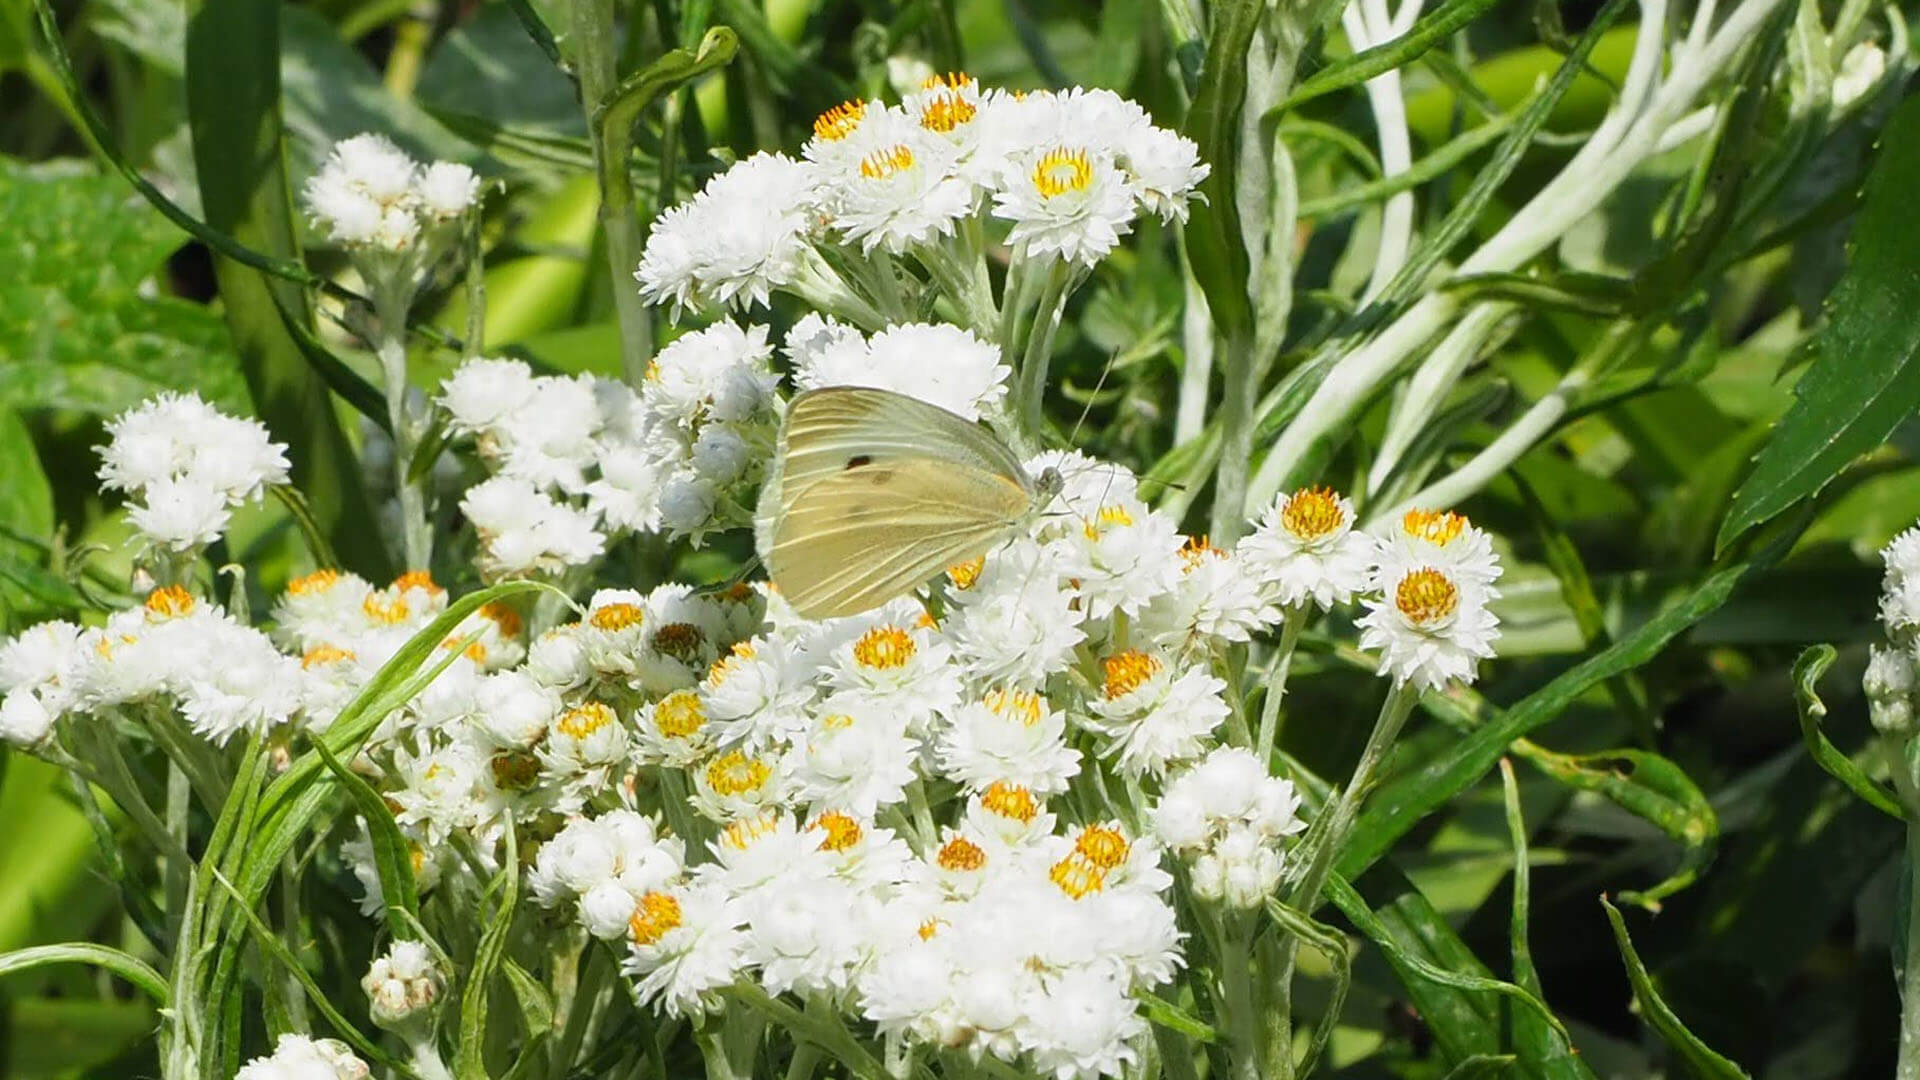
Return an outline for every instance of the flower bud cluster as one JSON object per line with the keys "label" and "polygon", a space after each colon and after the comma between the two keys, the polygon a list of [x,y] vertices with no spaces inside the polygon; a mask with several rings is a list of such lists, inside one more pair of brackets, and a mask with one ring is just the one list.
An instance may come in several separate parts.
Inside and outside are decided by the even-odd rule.
{"label": "flower bud cluster", "polygon": [[444,225],[465,213],[479,201],[480,180],[469,166],[452,162],[418,163],[385,136],[366,132],[335,143],[319,171],[306,184],[305,195],[309,213],[331,240],[351,250],[394,254],[415,250],[431,242]]}
{"label": "flower bud cluster", "polygon": [[361,984],[369,999],[369,1011],[373,1020],[382,1027],[393,1028],[429,1019],[445,987],[445,975],[437,969],[427,945],[417,941],[396,941],[385,955],[375,959]]}
{"label": "flower bud cluster", "polygon": [[332,1039],[316,1039],[296,1034],[282,1034],[272,1055],[247,1061],[235,1074],[234,1080],[365,1080],[370,1074],[369,1066],[354,1054],[344,1042]]}
{"label": "flower bud cluster", "polygon": [[1884,575],[1878,614],[1888,643],[1873,647],[1863,681],[1871,721],[1877,730],[1891,737],[1903,739],[1916,734],[1916,685],[1920,677],[1920,526],[1903,531],[1883,549]]}
{"label": "flower bud cluster", "polygon": [[1154,833],[1171,849],[1189,858],[1192,887],[1198,897],[1239,909],[1258,908],[1276,888],[1283,872],[1283,841],[1306,827],[1297,815],[1301,803],[1290,781],[1270,776],[1255,755],[1238,747],[1219,747],[1172,779],[1154,811]]}
{"label": "flower bud cluster", "polygon": [[272,442],[260,422],[225,415],[192,393],[163,393],[117,416],[106,425],[112,440],[101,451],[102,463],[98,474],[104,489],[124,491],[132,498],[128,518],[151,545],[177,553],[192,553],[219,538],[227,528],[233,507],[260,500],[266,487],[287,482],[289,465],[283,444]]}

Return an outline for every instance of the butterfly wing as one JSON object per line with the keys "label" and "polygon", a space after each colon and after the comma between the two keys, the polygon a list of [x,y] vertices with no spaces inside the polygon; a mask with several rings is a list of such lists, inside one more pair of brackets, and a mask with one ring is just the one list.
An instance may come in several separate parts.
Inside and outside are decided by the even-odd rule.
{"label": "butterfly wing", "polygon": [[773,525],[764,558],[772,579],[790,604],[804,617],[825,618],[854,614],[875,607],[923,583],[944,568],[983,554],[1023,516],[1032,499],[1025,486],[1006,476],[967,465],[920,456],[885,465],[867,464],[843,469],[794,493]]}
{"label": "butterfly wing", "polygon": [[763,562],[767,561],[777,521],[811,485],[846,471],[869,465],[889,466],[916,460],[933,460],[1006,478],[1030,493],[1032,484],[1014,453],[981,425],[909,395],[868,387],[826,387],[802,393],[791,401],[780,431],[778,447],[761,490],[755,516],[756,548]]}

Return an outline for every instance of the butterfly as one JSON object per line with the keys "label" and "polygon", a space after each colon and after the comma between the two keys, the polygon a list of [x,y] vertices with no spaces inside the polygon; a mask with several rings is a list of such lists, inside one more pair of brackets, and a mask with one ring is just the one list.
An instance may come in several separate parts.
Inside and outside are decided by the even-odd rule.
{"label": "butterfly", "polygon": [[756,549],[774,584],[799,615],[817,619],[850,615],[874,608],[920,585],[948,567],[978,558],[1045,508],[1062,489],[1062,478],[1054,468],[1030,478],[1014,452],[982,425],[911,396],[873,387],[824,387],[792,398],[782,424],[777,449],[755,513]]}

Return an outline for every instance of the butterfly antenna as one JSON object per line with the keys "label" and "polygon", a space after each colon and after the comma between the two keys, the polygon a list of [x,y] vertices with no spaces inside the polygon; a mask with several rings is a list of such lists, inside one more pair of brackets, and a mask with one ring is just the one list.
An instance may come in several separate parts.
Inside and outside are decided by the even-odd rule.
{"label": "butterfly antenna", "polygon": [[710,595],[724,593],[747,581],[754,571],[762,565],[758,554],[749,556],[734,573],[724,580],[696,589],[696,595]]}
{"label": "butterfly antenna", "polygon": [[1069,448],[1076,446],[1079,432],[1089,416],[1094,403],[1103,388],[1108,376],[1114,367],[1118,352],[1111,352],[1092,391],[1088,396],[1080,414],[1069,435],[1067,443]]}

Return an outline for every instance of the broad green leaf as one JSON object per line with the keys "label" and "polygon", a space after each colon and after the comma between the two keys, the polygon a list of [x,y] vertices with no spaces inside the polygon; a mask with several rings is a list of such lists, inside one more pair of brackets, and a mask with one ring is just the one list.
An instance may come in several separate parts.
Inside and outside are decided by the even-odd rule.
{"label": "broad green leaf", "polygon": [[1719,530],[1717,543],[1722,548],[1751,528],[1819,491],[1855,458],[1877,447],[1920,406],[1920,322],[1911,317],[1920,304],[1920,276],[1913,272],[1912,253],[1920,240],[1920,227],[1910,207],[1911,193],[1920,182],[1920,96],[1902,104],[1879,138],[1879,156],[1868,177],[1863,204],[1853,227],[1852,260],[1828,304],[1830,321],[1817,338],[1815,359],[1796,385],[1796,401],[1761,452]]}
{"label": "broad green leaf", "polygon": [[[253,250],[296,263],[295,218],[284,161],[280,106],[280,14],[284,6],[240,0],[201,0],[189,14],[186,84],[200,194],[207,225]],[[257,413],[277,439],[288,444],[293,478],[345,565],[376,579],[387,577],[388,559],[354,459],[322,377],[314,371],[285,326],[281,310],[307,313],[307,300],[297,287],[226,257],[216,257],[215,268],[226,316]]]}
{"label": "broad green leaf", "polygon": [[1801,733],[1809,754],[1816,763],[1865,802],[1898,820],[1905,820],[1905,815],[1897,799],[1829,741],[1819,726],[1828,712],[1817,691],[1817,682],[1838,655],[1832,646],[1823,644],[1809,647],[1800,654],[1793,667],[1793,686]]}
{"label": "broad green leaf", "polygon": [[444,110],[491,121],[506,128],[543,134],[585,137],[585,120],[573,85],[529,35],[525,26],[507,4],[487,4],[438,41],[428,57],[413,95],[432,115]]}
{"label": "broad green leaf", "polygon": [[1237,206],[1237,167],[1246,89],[1246,55],[1267,5],[1257,0],[1225,0],[1210,10],[1211,31],[1197,89],[1185,120],[1185,134],[1198,145],[1200,157],[1211,169],[1200,189],[1203,198],[1195,202],[1184,234],[1194,273],[1207,297],[1210,314],[1228,340],[1250,333],[1253,315],[1246,288],[1250,267]]}
{"label": "broad green leaf", "polygon": [[[0,234],[0,264],[9,268],[0,278],[0,404],[22,409],[58,408],[115,414],[162,390],[195,390],[218,407],[243,414],[251,411],[230,337],[213,309],[164,294],[165,258],[182,244],[182,235],[114,178],[77,164],[26,166],[0,161],[0,218],[9,224]],[[152,295],[158,278],[162,295]]]}
{"label": "broad green leaf", "polygon": [[1748,1074],[1736,1064],[1714,1051],[1691,1032],[1666,1004],[1634,948],[1620,912],[1602,896],[1601,902],[1606,911],[1619,950],[1626,968],[1641,1015],[1655,1030],[1693,1074],[1704,1080],[1747,1080]]}

